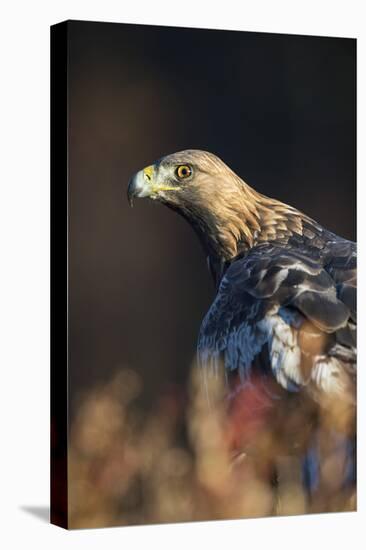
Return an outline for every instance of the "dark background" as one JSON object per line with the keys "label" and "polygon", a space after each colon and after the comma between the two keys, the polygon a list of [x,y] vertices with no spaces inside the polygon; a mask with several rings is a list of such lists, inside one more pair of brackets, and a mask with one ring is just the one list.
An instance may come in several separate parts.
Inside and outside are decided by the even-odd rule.
{"label": "dark background", "polygon": [[137,201],[134,210],[128,207],[125,191],[132,174],[162,156],[185,148],[199,148],[214,152],[251,185],[261,192],[296,206],[335,232],[349,239],[355,239],[355,41],[350,39],[310,37],[98,23],[69,22],[69,335],[71,407],[74,411],[80,391],[108,379],[119,367],[128,366],[137,370],[144,380],[146,403],[153,402],[166,386],[184,382],[194,354],[199,325],[213,297],[213,289],[200,246],[193,232],[183,219],[162,206],[148,201]]}

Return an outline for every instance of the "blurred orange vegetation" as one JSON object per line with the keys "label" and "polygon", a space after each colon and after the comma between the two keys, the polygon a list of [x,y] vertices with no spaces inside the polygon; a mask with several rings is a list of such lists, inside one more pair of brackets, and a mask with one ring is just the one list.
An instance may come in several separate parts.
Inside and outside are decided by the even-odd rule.
{"label": "blurred orange vegetation", "polygon": [[[127,368],[120,371],[107,383],[88,392],[82,397],[70,430],[69,459],[69,527],[84,528],[122,525],[227,519],[299,514],[321,511],[346,511],[355,509],[356,499],[354,491],[345,491],[339,486],[340,472],[340,457],[332,448],[324,451],[323,484],[311,502],[302,488],[300,456],[284,450],[283,439],[310,423],[310,416],[301,407],[297,419],[289,419],[290,428],[278,437],[278,426],[259,427],[255,439],[244,451],[233,455],[223,380],[215,375],[203,383],[202,373],[197,367],[193,367],[186,399],[172,391],[163,395],[155,407],[146,412],[139,405],[139,397],[143,391],[142,381],[136,372]],[[272,470],[275,459],[276,482],[273,481]],[[286,420],[280,416],[279,422],[283,426]]]}

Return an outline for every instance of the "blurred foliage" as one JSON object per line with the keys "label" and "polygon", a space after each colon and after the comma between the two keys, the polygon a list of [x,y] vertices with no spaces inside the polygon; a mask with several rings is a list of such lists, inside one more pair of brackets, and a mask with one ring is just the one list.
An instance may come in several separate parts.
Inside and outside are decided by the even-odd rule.
{"label": "blurred foliage", "polygon": [[[291,438],[294,432],[311,424],[310,412],[303,409],[289,418],[279,417],[280,430],[274,424],[261,422],[260,408],[256,406],[264,397],[254,389],[245,396],[251,411],[258,411],[254,423],[245,418],[243,411],[228,413],[223,381],[218,375],[202,381],[202,372],[194,367],[186,396],[173,387],[164,393],[153,408],[147,411],[142,409],[138,402],[143,390],[141,378],[131,369],[120,370],[108,383],[97,387],[80,397],[80,404],[70,430],[69,461],[69,526],[73,529],[119,525],[243,518],[265,516],[300,514],[323,511],[344,511],[356,509],[355,491],[344,491],[340,486],[342,459],[332,446],[328,448],[324,437],[322,485],[310,501],[303,489],[299,453],[288,453],[289,445],[284,445],[284,439]],[[241,421],[244,438],[249,435],[246,451],[232,454],[233,418]]]}

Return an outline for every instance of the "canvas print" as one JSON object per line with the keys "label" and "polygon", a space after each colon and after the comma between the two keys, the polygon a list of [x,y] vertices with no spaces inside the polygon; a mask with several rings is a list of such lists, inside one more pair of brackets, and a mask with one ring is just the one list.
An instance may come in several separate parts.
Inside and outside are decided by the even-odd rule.
{"label": "canvas print", "polygon": [[51,390],[51,522],[66,528],[84,528],[356,511],[356,158],[356,43],[354,39],[72,21],[51,27],[52,341]]}

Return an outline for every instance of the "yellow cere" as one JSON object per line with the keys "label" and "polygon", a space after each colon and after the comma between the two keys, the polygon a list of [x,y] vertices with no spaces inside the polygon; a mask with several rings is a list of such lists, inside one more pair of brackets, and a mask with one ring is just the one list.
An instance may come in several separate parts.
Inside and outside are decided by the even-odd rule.
{"label": "yellow cere", "polygon": [[143,171],[144,175],[150,180],[151,179],[153,175],[154,169],[153,165],[151,165],[149,166],[144,168]]}
{"label": "yellow cere", "polygon": [[144,168],[143,171],[144,175],[148,181],[151,189],[152,194],[157,193],[160,191],[168,191],[172,190],[173,191],[177,190],[177,188],[166,184],[156,184],[152,181],[153,179],[154,167],[155,166],[151,165],[149,166]]}

